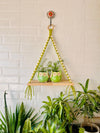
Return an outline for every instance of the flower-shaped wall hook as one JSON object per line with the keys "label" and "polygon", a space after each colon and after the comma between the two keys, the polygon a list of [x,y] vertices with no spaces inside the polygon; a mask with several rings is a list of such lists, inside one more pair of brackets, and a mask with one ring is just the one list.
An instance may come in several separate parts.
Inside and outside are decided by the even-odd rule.
{"label": "flower-shaped wall hook", "polygon": [[55,16],[55,15],[54,11],[51,10],[47,12],[48,19],[49,18],[54,18]]}

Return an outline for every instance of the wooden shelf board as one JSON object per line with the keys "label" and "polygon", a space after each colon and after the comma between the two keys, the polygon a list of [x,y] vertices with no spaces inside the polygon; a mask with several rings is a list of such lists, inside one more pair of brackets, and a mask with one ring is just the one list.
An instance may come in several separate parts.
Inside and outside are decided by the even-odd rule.
{"label": "wooden shelf board", "polygon": [[48,82],[42,83],[36,80],[32,80],[30,84],[29,82],[27,85],[34,86],[63,86],[70,85],[71,86],[72,85],[73,87],[73,83],[71,83],[67,80],[64,80],[59,82],[53,83],[55,82]]}

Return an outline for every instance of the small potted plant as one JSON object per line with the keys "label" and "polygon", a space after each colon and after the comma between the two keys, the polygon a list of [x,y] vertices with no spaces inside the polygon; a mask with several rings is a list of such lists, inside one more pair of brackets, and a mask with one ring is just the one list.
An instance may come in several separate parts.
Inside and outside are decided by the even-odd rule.
{"label": "small potted plant", "polygon": [[61,72],[60,68],[59,70],[60,66],[60,62],[59,61],[52,63],[50,60],[48,63],[48,71],[50,75],[50,80],[53,82],[57,82],[61,81],[61,76],[62,78]]}
{"label": "small potted plant", "polygon": [[[99,127],[95,124],[91,122],[93,121],[91,121],[94,116],[94,112],[98,113],[96,112],[98,112],[98,108],[100,108],[96,105],[98,105],[99,102],[100,104],[100,99],[98,97],[97,91],[95,90],[90,90],[88,89],[89,79],[87,79],[85,85],[85,87],[83,84],[79,83],[79,84],[82,88],[83,91],[77,91],[77,93],[78,93],[76,98],[75,99],[76,104],[77,106],[80,110],[80,114],[83,115],[84,115],[84,122],[82,124],[82,131],[85,131],[83,132],[86,133],[93,133],[91,132],[95,133],[99,133]],[[81,133],[81,129],[80,128],[80,133]],[[83,129],[84,127],[84,130]]]}
{"label": "small potted plant", "polygon": [[37,72],[38,70],[38,81],[41,82],[47,82],[49,78],[48,71],[47,72],[47,67],[43,67],[43,65],[41,65],[39,66]]}

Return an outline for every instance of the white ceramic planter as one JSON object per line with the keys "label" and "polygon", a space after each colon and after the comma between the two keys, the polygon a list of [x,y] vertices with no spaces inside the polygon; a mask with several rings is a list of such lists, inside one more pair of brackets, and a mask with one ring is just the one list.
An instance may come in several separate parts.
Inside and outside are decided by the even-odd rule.
{"label": "white ceramic planter", "polygon": [[84,126],[90,126],[91,128],[91,126],[96,128],[98,130],[96,132],[92,132],[84,131],[84,133],[99,133],[99,129],[100,130],[98,126],[95,124],[87,123],[89,124],[85,124],[83,127],[84,129]]}

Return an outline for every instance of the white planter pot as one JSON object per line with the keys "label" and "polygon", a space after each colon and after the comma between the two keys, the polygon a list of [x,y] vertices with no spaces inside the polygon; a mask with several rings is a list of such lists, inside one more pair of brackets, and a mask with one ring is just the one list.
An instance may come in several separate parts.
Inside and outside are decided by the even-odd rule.
{"label": "white planter pot", "polygon": [[83,127],[84,129],[84,126],[88,126],[96,128],[98,130],[96,132],[92,132],[84,131],[84,133],[99,133],[99,129],[100,130],[98,126],[96,124],[86,123],[88,124],[84,124]]}

